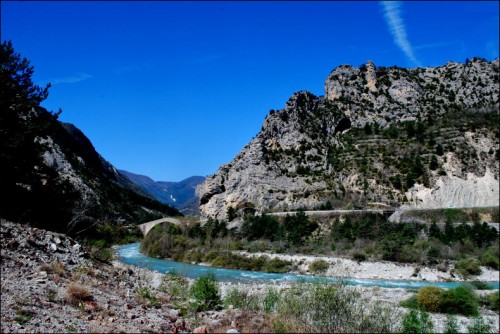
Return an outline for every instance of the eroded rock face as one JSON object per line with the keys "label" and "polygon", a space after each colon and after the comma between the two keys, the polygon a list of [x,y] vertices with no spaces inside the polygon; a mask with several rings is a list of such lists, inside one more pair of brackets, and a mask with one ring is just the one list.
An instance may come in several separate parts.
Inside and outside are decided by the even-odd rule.
{"label": "eroded rock face", "polygon": [[377,81],[376,76],[376,69],[374,64],[370,61],[369,60],[366,64],[366,72],[365,77],[367,84],[366,82],[366,87],[373,93],[379,92],[376,85]]}
{"label": "eroded rock face", "polygon": [[[468,203],[476,205],[498,205],[498,192],[490,190],[498,187],[498,159],[494,158],[500,144],[493,128],[483,121],[477,128],[470,128],[467,122],[448,125],[443,118],[472,111],[490,112],[499,108],[499,59],[492,62],[474,58],[466,64],[450,63],[440,67],[410,69],[377,67],[370,61],[358,68],[347,65],[339,66],[330,73],[325,82],[325,97],[319,97],[307,92],[296,92],[282,110],[270,112],[264,121],[260,132],[230,163],[223,166],[197,188],[202,219],[212,218],[225,220],[227,209],[231,207],[239,212],[254,211],[258,212],[292,210],[299,208],[313,209],[328,201],[340,204],[352,201],[364,203],[377,202],[392,206],[406,205],[427,206],[434,201],[440,205],[462,206]],[[423,175],[415,182],[410,180],[404,167],[398,166],[397,159],[418,156],[425,162]],[[418,140],[409,138],[405,142],[404,125],[410,121],[424,126],[414,131],[425,132],[425,139],[414,133]],[[383,131],[400,124],[395,137],[390,137]],[[434,154],[439,168],[429,169],[429,161]],[[458,187],[465,190],[472,202],[461,198],[462,192],[452,190]],[[436,154],[436,144],[445,147],[446,154]],[[434,126],[435,120],[443,124],[441,128]],[[424,131],[434,125],[432,134]],[[485,182],[485,187],[473,186],[478,183]],[[402,179],[403,185],[399,186],[397,178]],[[412,184],[406,190],[405,183]]]}

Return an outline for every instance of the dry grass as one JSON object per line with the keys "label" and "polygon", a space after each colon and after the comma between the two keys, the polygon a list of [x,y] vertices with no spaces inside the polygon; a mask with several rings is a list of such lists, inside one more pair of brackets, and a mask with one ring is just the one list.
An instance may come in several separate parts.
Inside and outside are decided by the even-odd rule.
{"label": "dry grass", "polygon": [[40,265],[38,269],[38,271],[42,272],[43,271],[49,273],[53,272],[52,271],[52,267],[48,264],[44,263],[45,264]]}
{"label": "dry grass", "polygon": [[77,281],[84,282],[84,278],[89,277],[96,277],[96,272],[91,266],[83,265],[79,265],[79,266],[75,268],[71,275],[71,280],[73,281]]}
{"label": "dry grass", "polygon": [[61,276],[61,277],[65,275],[66,271],[66,269],[64,265],[61,261],[57,260],[53,260],[50,264],[46,264],[46,263],[43,264],[38,267],[38,271],[44,271],[50,274],[52,273]]}
{"label": "dry grass", "polygon": [[63,276],[65,275],[66,271],[66,269],[64,265],[61,261],[55,260],[51,262],[51,264],[52,272],[62,277]]}
{"label": "dry grass", "polygon": [[79,306],[80,303],[85,300],[90,300],[92,296],[92,295],[87,288],[79,284],[73,283],[71,283],[67,286],[66,291],[66,301],[70,304],[74,306]]}

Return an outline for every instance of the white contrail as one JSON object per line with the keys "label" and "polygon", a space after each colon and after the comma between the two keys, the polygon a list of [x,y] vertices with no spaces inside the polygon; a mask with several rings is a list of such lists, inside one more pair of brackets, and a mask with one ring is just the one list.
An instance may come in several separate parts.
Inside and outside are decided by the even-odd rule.
{"label": "white contrail", "polygon": [[420,62],[416,59],[412,46],[408,40],[406,32],[405,25],[401,16],[400,10],[401,2],[386,1],[382,1],[381,4],[384,10],[384,16],[388,25],[390,31],[393,36],[395,44],[398,45],[408,58],[412,62],[417,66],[421,66]]}

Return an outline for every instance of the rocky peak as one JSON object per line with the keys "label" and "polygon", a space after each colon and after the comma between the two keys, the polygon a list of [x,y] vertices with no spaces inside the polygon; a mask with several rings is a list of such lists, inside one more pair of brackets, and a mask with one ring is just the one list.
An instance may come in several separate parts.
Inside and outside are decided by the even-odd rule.
{"label": "rocky peak", "polygon": [[376,86],[377,82],[376,73],[376,68],[372,61],[368,60],[365,66],[366,66],[365,78],[366,80],[366,86],[370,91],[370,92],[374,93],[378,92],[378,90]]}
{"label": "rocky peak", "polygon": [[[492,124],[488,122],[489,117],[498,117],[499,99],[499,60],[489,62],[476,57],[466,63],[449,63],[442,66],[410,69],[395,67],[376,67],[370,60],[358,68],[348,65],[337,66],[325,80],[325,97],[318,97],[306,91],[295,92],[281,110],[271,110],[264,120],[261,131],[230,163],[223,166],[198,187],[197,192],[201,200],[200,210],[203,220],[209,217],[225,220],[227,208],[239,209],[240,213],[249,211],[288,210],[319,207],[327,201],[343,205],[354,200],[361,203],[376,202],[394,206],[418,197],[410,191],[415,184],[424,186],[430,194],[442,184],[464,187],[489,173],[488,180],[498,183],[498,163],[494,157],[498,149],[498,137]],[[498,201],[498,191],[491,193],[491,185],[473,191],[481,193],[489,191],[490,195],[479,195],[476,205]],[[436,158],[441,169],[429,169],[430,160]],[[398,163],[402,160],[412,167],[414,163],[421,167],[413,171]],[[446,183],[444,179],[457,177],[464,181]],[[476,147],[478,142],[485,143],[485,151]]]}

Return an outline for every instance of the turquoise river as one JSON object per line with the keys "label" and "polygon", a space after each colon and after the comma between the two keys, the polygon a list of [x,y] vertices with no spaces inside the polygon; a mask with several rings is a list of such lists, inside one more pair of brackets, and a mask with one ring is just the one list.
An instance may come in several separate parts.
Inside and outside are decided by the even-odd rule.
{"label": "turquoise river", "polygon": [[[149,257],[139,252],[140,242],[119,246],[116,250],[119,260],[127,264],[142,267],[162,273],[175,272],[190,278],[196,278],[212,272],[219,281],[249,283],[253,283],[271,281],[277,282],[312,281],[320,279],[332,282],[338,281],[338,278],[327,278],[296,274],[281,274],[252,271],[219,268],[182,263],[168,260]],[[378,286],[388,288],[420,288],[426,286],[434,286],[442,288],[453,288],[464,283],[458,282],[431,282],[419,280],[386,280],[347,278],[342,278],[348,285]],[[499,282],[486,282],[494,289],[499,289]]]}

